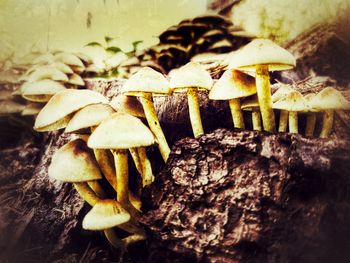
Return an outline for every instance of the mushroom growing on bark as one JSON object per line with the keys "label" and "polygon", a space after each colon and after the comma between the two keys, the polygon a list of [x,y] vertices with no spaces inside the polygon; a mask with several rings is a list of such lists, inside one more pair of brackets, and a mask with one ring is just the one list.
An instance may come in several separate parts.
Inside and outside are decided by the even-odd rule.
{"label": "mushroom growing on bark", "polygon": [[52,96],[58,92],[66,89],[66,87],[60,83],[49,79],[44,79],[46,80],[42,80],[34,82],[30,82],[23,84],[21,88],[22,90],[22,96],[26,99],[30,101],[39,102],[45,102],[49,101]]}
{"label": "mushroom growing on bark", "polygon": [[292,91],[287,95],[283,97],[279,100],[273,104],[273,108],[288,111],[289,116],[288,118],[289,132],[294,133],[298,133],[298,112],[304,112],[309,111],[309,107],[306,101],[301,93],[297,91]]}
{"label": "mushroom growing on bark", "polygon": [[252,113],[252,120],[253,130],[261,131],[262,130],[261,119],[260,109],[258,99],[256,95],[253,95],[243,100],[241,104],[241,108],[242,110],[251,111]]}
{"label": "mushroom growing on bark", "polygon": [[[319,112],[319,110],[313,109],[311,106],[310,108],[310,112],[308,113],[307,114],[306,126],[305,131],[305,136],[311,137],[313,136],[316,124],[316,112]],[[309,104],[312,99],[316,96],[316,93],[310,93],[304,96],[304,97],[308,104]]]}
{"label": "mushroom growing on bark", "polygon": [[66,89],[55,94],[44,107],[39,113],[36,119],[34,127],[35,131],[50,131],[60,129],[66,127],[68,123],[71,118],[72,113],[90,104],[101,103],[107,104],[108,100],[104,96],[97,92],[89,90],[84,90]]}
{"label": "mushroom growing on bark", "polygon": [[235,128],[240,128],[244,129],[245,127],[243,113],[242,114],[240,99],[251,95],[256,94],[255,78],[236,70],[227,70],[215,84],[209,93],[209,99],[214,100],[229,100],[229,104],[234,125]]}
{"label": "mushroom growing on bark", "polygon": [[159,147],[160,152],[163,159],[165,162],[167,160],[170,152],[170,149],[167,142],[164,134],[160,125],[157,113],[154,107],[152,94],[155,96],[163,96],[171,94],[171,90],[169,86],[169,83],[165,77],[160,73],[148,67],[145,67],[141,69],[127,80],[121,90],[124,95],[133,96],[139,96],[141,101],[148,124],[151,130],[156,136]]}
{"label": "mushroom growing on bark", "polygon": [[66,74],[54,67],[46,66],[45,67],[41,67],[32,72],[27,78],[28,82],[33,82],[45,79],[51,79],[51,80],[67,82],[68,81],[68,77]]}
{"label": "mushroom growing on bark", "polygon": [[169,74],[170,78],[170,85],[174,92],[186,92],[187,94],[190,120],[194,136],[196,138],[204,133],[204,132],[200,115],[200,108],[198,98],[198,90],[210,90],[212,87],[213,81],[210,75],[200,64],[194,62],[190,62],[185,65],[179,68],[174,70]]}
{"label": "mushroom growing on bark", "polygon": [[309,103],[312,108],[319,110],[324,111],[323,118],[322,130],[320,134],[320,138],[326,138],[330,135],[333,124],[334,110],[350,110],[350,102],[337,90],[331,87],[327,87],[318,93]]}
{"label": "mushroom growing on bark", "polygon": [[257,91],[258,98],[261,112],[264,130],[271,132],[275,132],[275,119],[272,107],[271,93],[269,71],[286,70],[295,67],[296,61],[292,54],[277,45],[270,40],[266,39],[254,39],[248,44],[236,52],[232,56],[229,64],[229,68],[233,68],[248,72],[255,74]]}
{"label": "mushroom growing on bark", "polygon": [[[272,102],[274,103],[286,96],[291,92],[295,90],[289,85],[280,83],[279,85],[283,85],[272,95]],[[287,131],[288,119],[289,114],[287,110],[280,109],[280,116],[279,123],[278,132],[285,132]]]}
{"label": "mushroom growing on bark", "polygon": [[[114,113],[111,117],[101,123],[91,135],[88,141],[88,147],[96,149],[112,149],[115,161],[117,184],[117,199],[134,217],[138,214],[134,207],[131,205],[128,194],[128,159],[127,148],[145,147],[154,144],[154,137],[151,131],[137,118],[128,114],[122,113]],[[140,156],[140,161],[143,167],[148,167],[147,162],[149,162],[147,156]],[[142,174],[148,178],[142,178],[145,180],[149,180],[153,181],[153,174],[150,172]]]}

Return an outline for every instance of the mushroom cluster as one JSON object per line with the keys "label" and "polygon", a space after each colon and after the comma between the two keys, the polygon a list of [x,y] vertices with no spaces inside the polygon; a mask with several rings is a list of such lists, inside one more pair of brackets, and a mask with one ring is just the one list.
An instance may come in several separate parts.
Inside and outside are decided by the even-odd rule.
{"label": "mushroom cluster", "polygon": [[85,85],[83,77],[90,76],[99,72],[99,69],[93,64],[93,60],[87,55],[83,53],[70,53],[58,51],[55,52],[43,54],[34,59],[32,66],[25,72],[21,78],[24,82],[16,93],[16,95],[20,95],[29,102],[24,110],[23,115],[36,115],[46,102],[48,102],[51,97],[58,92],[68,88],[80,88]]}
{"label": "mushroom cluster", "polygon": [[[211,100],[227,100],[231,111],[233,126],[238,129],[246,129],[243,111],[251,111],[252,129],[260,131],[276,132],[275,113],[279,113],[279,132],[300,133],[299,115],[304,115],[307,121],[305,132],[306,136],[314,136],[317,111],[323,114],[322,129],[319,137],[328,137],[332,128],[334,109],[350,110],[350,103],[336,89],[328,87],[316,94],[303,95],[288,84],[280,84],[278,89],[272,96],[268,71],[289,69],[295,65],[295,60],[291,54],[269,40],[263,39],[256,39],[241,49],[228,56],[226,60],[228,68],[218,80],[214,81],[207,70],[198,62],[191,62],[170,72],[168,77],[149,67],[142,67],[126,81],[121,89],[121,93],[110,101],[99,93],[90,90],[67,88],[57,81],[62,76],[68,76],[61,71],[56,75],[57,68],[48,74],[47,68],[38,68],[27,76],[33,82],[27,82],[24,97],[48,103],[40,110],[35,122],[34,129],[40,132],[54,131],[65,128],[64,132],[77,134],[75,138],[59,149],[54,155],[48,171],[50,177],[63,182],[72,183],[79,194],[92,208],[83,221],[83,228],[91,230],[103,230],[106,237],[113,246],[124,249],[132,242],[145,239],[145,233],[138,223],[141,210],[141,201],[137,194],[130,190],[129,179],[129,158],[133,160],[134,165],[140,176],[143,188],[154,181],[151,163],[148,158],[146,148],[156,144],[165,163],[169,157],[170,149],[158,118],[153,102],[154,96],[169,96],[177,92],[186,92],[189,115],[194,137],[200,137],[204,132],[200,111],[198,92],[205,92]],[[125,237],[121,237],[116,234],[114,226],[129,234]],[[102,187],[108,182],[114,191],[112,195]],[[43,93],[28,94],[29,86]],[[83,66],[69,64],[67,57],[66,63],[74,68]],[[61,58],[67,56],[60,53],[56,56]],[[55,67],[49,66],[50,70]]]}

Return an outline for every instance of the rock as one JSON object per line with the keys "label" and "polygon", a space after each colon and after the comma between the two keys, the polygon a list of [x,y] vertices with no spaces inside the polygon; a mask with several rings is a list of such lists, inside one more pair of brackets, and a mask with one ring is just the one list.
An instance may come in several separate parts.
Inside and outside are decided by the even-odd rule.
{"label": "rock", "polygon": [[350,171],[350,143],[345,140],[306,139],[299,135],[285,134],[271,134],[246,131],[234,132],[223,129],[219,129],[198,139],[185,138],[176,143],[165,167],[157,177],[155,182],[147,191],[144,196],[146,212],[141,220],[148,232],[150,244],[148,262],[343,262],[350,257],[350,245],[347,241],[350,231],[349,223],[350,217],[350,180],[348,176]]}

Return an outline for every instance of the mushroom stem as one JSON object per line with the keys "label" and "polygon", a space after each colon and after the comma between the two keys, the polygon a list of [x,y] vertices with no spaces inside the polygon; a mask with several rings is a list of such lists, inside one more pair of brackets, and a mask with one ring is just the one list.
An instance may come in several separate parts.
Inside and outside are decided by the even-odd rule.
{"label": "mushroom stem", "polygon": [[286,110],[280,110],[280,116],[278,132],[286,132],[287,130],[288,120],[289,112]]}
{"label": "mushroom stem", "polygon": [[100,182],[94,181],[91,181],[87,182],[89,187],[93,190],[100,199],[106,198],[106,196],[107,196],[105,192],[99,183]]}
{"label": "mushroom stem", "polygon": [[298,133],[298,113],[295,111],[290,111],[289,114],[289,132],[292,133]]}
{"label": "mushroom stem", "polygon": [[261,118],[260,111],[257,109],[252,109],[252,118],[253,130],[260,131],[262,130],[261,122]]}
{"label": "mushroom stem", "polygon": [[127,150],[124,149],[114,150],[113,152],[115,163],[116,172],[117,184],[117,200],[121,205],[125,207],[132,216],[137,217],[139,213],[135,207],[130,203],[129,197],[128,182],[129,184],[128,175],[128,155]]}
{"label": "mushroom stem", "polygon": [[106,179],[113,188],[113,189],[117,190],[117,183],[115,175],[115,173],[113,170],[113,164],[109,158],[108,156],[108,152],[106,150],[98,149],[94,149],[94,154],[97,161],[102,172]]}
{"label": "mushroom stem", "polygon": [[132,235],[131,235],[123,239],[123,241],[126,247],[130,245],[139,241],[145,240],[147,236],[138,234],[134,234]]}
{"label": "mushroom stem", "polygon": [[234,99],[230,99],[229,101],[229,105],[231,112],[233,123],[235,128],[244,129],[245,127],[243,114],[241,108],[241,104],[238,98]]}
{"label": "mushroom stem", "polygon": [[167,161],[168,157],[170,153],[170,149],[167,142],[164,134],[161,128],[153,102],[152,98],[152,94],[148,93],[144,93],[144,95],[140,99],[143,106],[146,118],[150,128],[156,137],[159,145],[159,149],[162,157],[164,161]]}
{"label": "mushroom stem", "polygon": [[204,133],[201,119],[200,114],[200,110],[199,106],[197,89],[195,88],[188,88],[187,94],[188,98],[188,103],[190,120],[194,136],[196,138]]}
{"label": "mushroom stem", "polygon": [[312,137],[313,135],[316,124],[316,114],[314,113],[310,113],[307,115],[307,119],[305,132],[305,136]]}
{"label": "mushroom stem", "polygon": [[268,66],[266,65],[257,65],[256,70],[256,83],[258,100],[259,102],[262,119],[263,126],[265,131],[271,132],[275,132],[276,129],[275,124],[275,118],[274,113],[272,107],[271,93],[269,73],[268,72]]}
{"label": "mushroom stem", "polygon": [[89,187],[87,183],[83,182],[84,183],[72,183],[79,194],[89,205],[94,206],[100,199],[93,190]]}
{"label": "mushroom stem", "polygon": [[113,228],[108,228],[110,229],[106,229],[103,231],[107,239],[112,246],[116,248],[124,248],[124,242],[119,238],[118,237],[115,232]]}
{"label": "mushroom stem", "polygon": [[142,173],[141,173],[143,181],[142,182],[144,187],[150,184],[154,181],[154,178],[152,170],[151,164],[147,156],[146,151],[144,147],[139,147],[138,150],[138,155],[140,159],[140,162],[142,166]]}
{"label": "mushroom stem", "polygon": [[324,114],[323,115],[323,120],[322,129],[320,134],[320,138],[326,138],[330,135],[333,124],[334,114],[334,110],[325,110]]}
{"label": "mushroom stem", "polygon": [[134,162],[136,168],[138,172],[141,176],[142,178],[142,166],[141,164],[139,155],[138,150],[137,148],[129,148],[129,151],[131,155]]}

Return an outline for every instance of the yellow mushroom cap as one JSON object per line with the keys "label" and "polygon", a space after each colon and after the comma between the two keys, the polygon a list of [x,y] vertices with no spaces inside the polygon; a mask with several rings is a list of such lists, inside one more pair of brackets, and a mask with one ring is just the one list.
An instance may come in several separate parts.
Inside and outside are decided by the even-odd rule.
{"label": "yellow mushroom cap", "polygon": [[101,200],[96,203],[93,207],[86,215],[83,220],[82,224],[84,229],[89,230],[102,230],[112,228],[119,225],[123,224],[129,221],[131,217],[129,213],[122,207],[120,203],[115,200],[105,199],[106,200]]}
{"label": "yellow mushroom cap", "polygon": [[294,90],[273,104],[273,108],[276,109],[284,110],[288,111],[303,112],[311,110],[306,101],[302,94],[298,91]]}
{"label": "yellow mushroom cap", "polygon": [[259,104],[257,95],[253,95],[248,98],[244,99],[241,104],[241,109],[244,110],[251,110],[255,108],[259,108]]}
{"label": "yellow mushroom cap", "polygon": [[[103,103],[108,104],[108,100],[101,94],[97,92],[89,90],[66,89],[55,94],[40,112],[37,117],[35,122],[34,129],[38,131],[42,131],[51,130],[49,126],[64,119],[66,117],[72,113],[90,104]],[[54,129],[64,128],[68,123],[68,121],[64,121],[63,123]]]}
{"label": "yellow mushroom cap", "polygon": [[56,81],[45,79],[46,80],[42,80],[34,82],[30,82],[23,84],[21,88],[22,90],[22,96],[28,100],[38,102],[44,102],[49,101],[49,100],[52,96],[58,92],[66,89],[66,87],[60,83]]}
{"label": "yellow mushroom cap", "polygon": [[136,73],[129,78],[124,84],[121,90],[122,93],[126,95],[142,96],[142,93],[152,93],[155,95],[164,95],[172,93],[168,81],[163,74],[160,73],[149,67],[143,67]]}
{"label": "yellow mushroom cap", "polygon": [[28,82],[33,82],[44,79],[49,79],[59,81],[68,81],[68,78],[66,74],[54,67],[50,66],[46,66],[35,69],[27,78]]}
{"label": "yellow mushroom cap", "polygon": [[111,107],[118,112],[122,112],[127,113],[136,117],[145,117],[144,111],[141,103],[139,102],[137,98],[120,94],[119,95],[113,98],[110,103]]}
{"label": "yellow mushroom cap", "polygon": [[291,69],[296,66],[296,61],[293,55],[289,52],[276,44],[270,40],[266,39],[254,39],[248,44],[236,52],[234,54],[230,59],[229,68],[233,68],[256,72],[255,71],[256,65],[262,65],[260,64],[268,65],[269,71],[275,71]]}
{"label": "yellow mushroom cap", "polygon": [[84,80],[80,77],[81,76],[75,73],[73,73],[69,78],[68,83],[79,86],[84,86],[85,84]]}
{"label": "yellow mushroom cap", "polygon": [[94,158],[92,150],[88,148],[85,142],[81,139],[76,139],[66,144],[54,153],[52,158],[51,163],[48,169],[48,174],[50,177],[60,181],[67,182],[86,182],[94,180],[97,180],[102,178],[97,162]]}
{"label": "yellow mushroom cap", "polygon": [[276,92],[271,96],[272,102],[275,102],[279,100],[290,93],[291,92],[295,90],[289,85],[280,83],[278,85],[280,86]]}
{"label": "yellow mushroom cap", "polygon": [[201,89],[210,90],[212,87],[213,81],[208,71],[207,71],[198,63],[194,62],[190,62],[185,65],[177,69],[172,70],[169,74],[170,78],[170,85],[172,89],[176,92],[180,92],[187,91],[187,88],[192,88],[190,87]]}
{"label": "yellow mushroom cap", "polygon": [[62,62],[68,65],[82,67],[80,68],[85,68],[84,64],[83,63],[79,57],[75,55],[70,53],[61,52],[55,55],[55,60],[58,61]]}
{"label": "yellow mushroom cap", "polygon": [[103,104],[99,103],[101,104],[94,104],[88,105],[75,113],[69,122],[65,130],[65,132],[72,132],[77,131],[82,129],[99,125],[102,121],[106,119],[115,112],[112,107],[107,104]]}
{"label": "yellow mushroom cap", "polygon": [[209,99],[216,100],[227,100],[237,98],[246,97],[257,93],[255,82],[255,78],[236,70],[227,70],[214,85],[209,94]]}
{"label": "yellow mushroom cap", "polygon": [[125,149],[138,147],[147,146],[154,144],[154,137],[152,133],[147,126],[144,125],[138,118],[128,114],[124,113],[114,113],[107,119],[100,124],[91,135],[88,141],[88,146],[92,148],[105,149]]}
{"label": "yellow mushroom cap", "polygon": [[309,101],[310,106],[314,108],[314,109],[323,110],[339,110],[337,109],[349,110],[350,108],[350,103],[341,93],[341,92],[331,87],[327,87],[321,91],[313,98]]}

